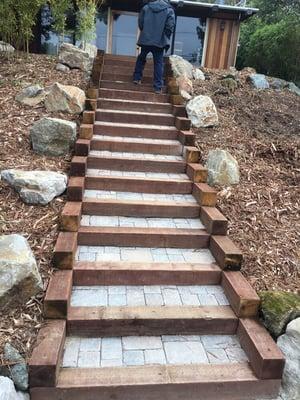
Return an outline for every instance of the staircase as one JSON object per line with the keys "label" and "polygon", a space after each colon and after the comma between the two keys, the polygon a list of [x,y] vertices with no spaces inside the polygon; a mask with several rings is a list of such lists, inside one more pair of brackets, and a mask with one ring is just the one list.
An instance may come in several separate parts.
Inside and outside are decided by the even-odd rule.
{"label": "staircase", "polygon": [[177,93],[154,94],[151,87],[152,65],[146,66],[144,83],[138,87],[131,83],[134,58],[106,55],[95,61],[94,78],[101,69],[99,88],[89,88],[89,111],[85,111],[71,167],[67,202],[61,217],[61,231],[58,237],[53,260],[57,270],[50,281],[44,303],[45,325],[41,330],[29,365],[31,400],[160,400],[246,400],[269,399],[277,397],[284,363],[281,352],[257,319],[259,298],[240,273],[242,255],[226,234],[228,220],[215,208],[217,192],[206,184],[207,170],[199,163],[200,153],[194,146],[195,135],[189,130],[190,123],[182,106],[173,105]]}

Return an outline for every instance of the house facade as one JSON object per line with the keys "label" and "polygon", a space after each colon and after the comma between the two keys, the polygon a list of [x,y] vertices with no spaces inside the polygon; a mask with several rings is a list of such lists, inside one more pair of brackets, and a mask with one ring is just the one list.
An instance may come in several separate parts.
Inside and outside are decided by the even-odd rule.
{"label": "house facade", "polygon": [[[176,15],[176,25],[168,54],[176,54],[181,56],[196,65],[200,65],[208,68],[225,69],[235,65],[239,37],[240,25],[244,20],[250,17],[259,10],[242,6],[231,6],[224,4],[213,4],[189,0],[170,0]],[[97,16],[96,27],[96,36],[94,42],[98,48],[110,54],[137,56],[139,49],[136,44],[139,33],[138,26],[138,14],[143,5],[143,0],[107,0],[105,7],[100,8]],[[51,40],[55,42],[55,34],[51,34]],[[224,3],[219,0],[218,3]]]}

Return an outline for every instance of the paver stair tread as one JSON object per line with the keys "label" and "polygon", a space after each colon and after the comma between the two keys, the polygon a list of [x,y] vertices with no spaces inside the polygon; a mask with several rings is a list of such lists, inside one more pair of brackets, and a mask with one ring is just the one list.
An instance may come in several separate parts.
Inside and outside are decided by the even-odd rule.
{"label": "paver stair tread", "polygon": [[78,250],[76,256],[77,261],[121,262],[162,263],[194,263],[201,264],[214,263],[215,260],[209,249],[202,249],[166,248],[128,247],[106,246],[78,246]]}
{"label": "paver stair tread", "polygon": [[164,202],[185,203],[198,204],[194,197],[190,194],[166,194],[146,193],[124,192],[115,191],[95,190],[84,190],[84,198],[107,199],[119,200],[126,201],[149,201]]}
{"label": "paver stair tread", "polygon": [[174,365],[178,364],[182,365],[199,364],[229,364],[247,362],[248,358],[242,349],[236,335],[185,335],[174,335],[149,336],[96,337],[92,338],[67,337],[65,342],[64,355],[62,363],[62,368],[91,368],[122,367],[156,365]]}
{"label": "paver stair tread", "polygon": [[101,141],[102,140],[106,140],[118,142],[140,143],[145,144],[149,144],[170,145],[176,145],[180,144],[180,142],[176,140],[160,139],[140,138],[136,138],[120,136],[114,136],[114,137],[102,135],[93,135],[93,140],[97,140]]}
{"label": "paver stair tread", "polygon": [[223,289],[220,285],[146,285],[142,286],[134,285],[127,286],[123,285],[111,285],[109,286],[100,285],[96,286],[73,286],[71,298],[71,306],[76,307],[119,307],[130,306],[134,307],[141,306],[155,306],[159,307],[168,306],[191,306],[195,307],[204,306],[225,306],[229,304]]}
{"label": "paver stair tread", "polygon": [[168,130],[177,131],[177,129],[172,125],[159,125],[143,124],[123,123],[116,122],[100,121],[95,121],[95,125],[108,126],[128,127],[144,129],[150,129],[163,130],[170,131]]}
{"label": "paver stair tread", "polygon": [[122,152],[103,150],[104,151],[98,150],[90,150],[89,155],[89,156],[100,157],[122,158],[131,159],[151,160],[160,161],[183,161],[183,156],[171,155],[154,154],[148,153],[138,153]]}
{"label": "paver stair tread", "polygon": [[88,167],[86,176],[90,177],[91,176],[99,176],[114,177],[124,177],[133,178],[137,180],[151,179],[162,180],[166,180],[189,181],[189,177],[185,174],[165,173],[144,172],[124,171],[119,171],[99,169],[89,169]]}
{"label": "paver stair tread", "polygon": [[130,115],[136,115],[136,114],[153,117],[162,116],[168,116],[173,117],[173,114],[167,113],[152,113],[141,111],[131,111],[125,110],[107,109],[98,109],[95,111],[103,113],[112,113]]}
{"label": "paver stair tread", "polygon": [[181,229],[205,229],[199,218],[164,218],[150,217],[146,218],[140,217],[115,216],[88,215],[82,215],[81,220],[81,226],[113,227],[126,227],[149,228],[158,228]]}
{"label": "paver stair tread", "polygon": [[[132,100],[122,99],[121,101],[124,103],[129,103],[145,105],[160,105],[162,106],[169,105],[169,103],[163,102],[144,101],[142,100]],[[112,102],[113,104],[113,102],[117,103],[120,102],[120,99],[116,99],[104,97],[99,97],[98,100],[102,100]]]}

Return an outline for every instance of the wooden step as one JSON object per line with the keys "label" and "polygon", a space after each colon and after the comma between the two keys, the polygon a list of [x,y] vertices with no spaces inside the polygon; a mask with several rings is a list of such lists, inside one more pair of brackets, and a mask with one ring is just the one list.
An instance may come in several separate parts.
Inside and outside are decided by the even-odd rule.
{"label": "wooden step", "polygon": [[[106,73],[111,73],[125,75],[130,76],[132,79],[134,71],[134,67],[132,65],[128,66],[129,65],[124,66],[118,65],[110,65],[104,64],[103,72]],[[143,76],[145,77],[149,77],[153,78],[153,65],[147,65],[146,63],[146,65],[143,72]]]}
{"label": "wooden step", "polygon": [[[179,173],[184,173],[186,169],[186,162],[182,160],[175,160],[170,157],[161,158],[157,157],[152,159],[143,157],[145,155],[138,153],[123,153],[107,151],[96,151],[92,150],[87,160],[87,164],[88,168],[120,170],[148,172]],[[96,140],[95,145],[99,146]],[[137,158],[132,158],[136,154]]]}
{"label": "wooden step", "polygon": [[199,229],[186,229],[148,228],[135,228],[85,227],[81,226],[78,232],[78,244],[88,246],[125,246],[146,247],[197,248],[208,248],[210,236],[206,231]]}
{"label": "wooden step", "polygon": [[113,122],[120,123],[141,124],[160,125],[173,126],[175,121],[175,117],[171,114],[150,113],[142,112],[136,112],[138,111],[133,112],[127,111],[108,109],[96,109],[96,120],[99,121]]}
{"label": "wooden step", "polygon": [[108,136],[122,136],[139,138],[148,138],[165,139],[176,140],[178,135],[178,131],[175,127],[171,126],[165,126],[138,124],[117,123],[100,121],[96,121],[94,125],[94,134],[100,134]]}
{"label": "wooden step", "polygon": [[[133,79],[132,72],[130,76],[130,74],[119,72],[107,72],[105,71],[102,75],[102,79],[106,81],[128,82],[132,83]],[[151,84],[153,81],[153,76],[145,76],[144,74],[142,81],[142,83]]]}
{"label": "wooden step", "polygon": [[149,113],[161,113],[172,114],[172,105],[167,103],[162,103],[147,101],[128,100],[124,99],[99,98],[97,101],[97,109],[112,109],[116,110],[137,111],[143,111]]}
{"label": "wooden step", "polygon": [[[154,93],[154,90],[152,85],[151,84],[147,84],[135,85],[134,83],[130,82],[126,82],[108,81],[102,80],[100,83],[100,88],[112,89],[116,89],[127,90],[138,92],[147,92]],[[162,91],[163,95],[167,93],[166,88],[163,88]]]}
{"label": "wooden step", "polygon": [[200,209],[199,205],[192,203],[184,202],[180,203],[168,202],[142,201],[125,201],[105,199],[94,199],[84,198],[82,205],[83,214],[94,215],[110,215],[149,217],[159,217],[188,218],[199,217]]}
{"label": "wooden step", "polygon": [[113,137],[102,135],[94,135],[91,142],[90,150],[98,150],[116,152],[144,153],[166,155],[172,155],[177,156],[182,155],[183,151],[183,147],[181,143],[176,140],[172,140],[143,138]]}
{"label": "wooden step", "polygon": [[235,334],[238,324],[238,319],[229,306],[209,306],[191,307],[185,306],[177,307],[172,307],[70,307],[68,312],[67,327],[69,335],[76,335],[89,337],[102,336],[159,335],[166,335],[175,333],[179,335],[208,334]]}
{"label": "wooden step", "polygon": [[193,400],[251,400],[261,398],[277,398],[281,380],[261,380],[256,377],[248,363],[231,364],[218,365],[211,364],[183,365],[158,365],[123,368],[65,368],[60,371],[56,387],[37,387],[31,389],[31,400],[106,400],[110,399],[121,400],[155,400],[159,399],[170,400],[188,399]]}
{"label": "wooden step", "polygon": [[201,264],[191,263],[153,263],[145,262],[141,263],[135,262],[75,262],[73,269],[73,283],[78,286],[95,285],[151,285],[157,285],[161,284],[170,285],[175,284],[182,285],[203,284],[201,285],[218,284],[221,278],[221,269],[214,263]]}
{"label": "wooden step", "polygon": [[129,177],[119,176],[121,177],[107,176],[98,176],[95,174],[91,174],[85,178],[85,189],[103,190],[124,191],[147,193],[158,193],[171,194],[175,193],[182,194],[187,194],[191,193],[192,187],[192,182],[188,180],[182,180],[172,179],[168,180],[164,179],[145,178]]}
{"label": "wooden step", "polygon": [[100,87],[99,92],[99,97],[109,99],[116,99],[123,100],[121,99],[136,101],[154,102],[163,103],[169,103],[169,94],[156,94],[153,92],[139,91],[125,90],[121,88],[114,88],[116,89]]}

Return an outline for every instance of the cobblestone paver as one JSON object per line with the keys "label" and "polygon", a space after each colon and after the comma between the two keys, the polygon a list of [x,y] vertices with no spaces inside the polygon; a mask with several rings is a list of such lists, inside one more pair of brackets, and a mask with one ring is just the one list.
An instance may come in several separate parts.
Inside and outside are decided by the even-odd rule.
{"label": "cobblestone paver", "polygon": [[189,180],[188,176],[186,174],[180,173],[161,173],[147,172],[125,171],[120,171],[100,169],[87,169],[87,176],[98,176],[125,177],[146,178],[153,179],[176,180],[180,181],[183,180]]}
{"label": "cobblestone paver", "polygon": [[[94,135],[92,140],[106,140],[118,142],[127,142],[136,143],[151,144],[172,145],[178,146],[183,148],[183,147],[178,140],[165,139],[145,138],[132,137],[118,136],[95,135]],[[135,115],[138,112],[134,111]]]}
{"label": "cobblestone paver", "polygon": [[155,201],[164,202],[162,201],[171,202],[175,203],[180,202],[186,203],[187,202],[197,204],[196,200],[192,195],[188,194],[158,194],[146,193],[126,192],[122,192],[99,190],[85,190],[84,197],[90,198],[103,199],[123,200],[142,201]]}
{"label": "cobblestone paver", "polygon": [[132,247],[121,247],[99,246],[78,246],[76,257],[76,261],[83,261],[114,262],[140,262],[167,263],[171,262],[178,263],[196,263],[201,264],[214,263],[215,260],[209,249],[192,249],[170,248],[154,248]]}
{"label": "cobblestone paver", "polygon": [[151,285],[147,286],[119,286],[74,286],[72,291],[71,302],[72,306],[90,307],[97,306],[179,306],[196,306],[205,305],[209,306],[226,305],[230,305],[221,286],[216,285],[204,286],[197,285],[193,286],[155,286]]}
{"label": "cobblestone paver", "polygon": [[66,338],[63,361],[63,367],[99,368],[100,367],[119,366],[150,365],[159,364],[163,365],[170,364],[219,364],[228,363],[226,364],[248,361],[247,356],[241,348],[238,340],[235,335],[208,335],[178,336],[139,336],[121,337],[87,338],[70,337]]}
{"label": "cobblestone paver", "polygon": [[115,158],[125,158],[147,160],[178,161],[183,161],[183,156],[171,155],[154,154],[148,153],[138,153],[122,152],[100,151],[95,150],[91,150],[89,153],[90,156],[104,157]]}
{"label": "cobblestone paver", "polygon": [[152,228],[157,228],[180,229],[205,229],[199,218],[149,218],[135,217],[113,216],[103,216],[83,215],[81,219],[81,226],[89,226],[122,227],[129,227]]}

